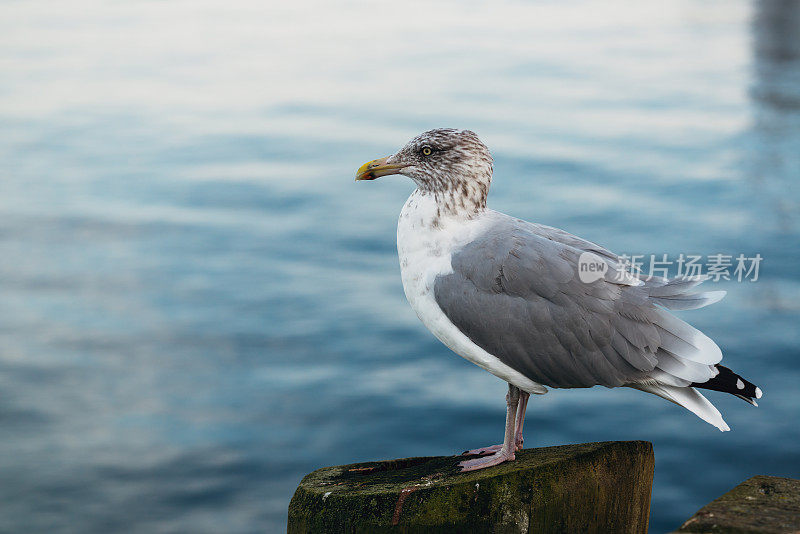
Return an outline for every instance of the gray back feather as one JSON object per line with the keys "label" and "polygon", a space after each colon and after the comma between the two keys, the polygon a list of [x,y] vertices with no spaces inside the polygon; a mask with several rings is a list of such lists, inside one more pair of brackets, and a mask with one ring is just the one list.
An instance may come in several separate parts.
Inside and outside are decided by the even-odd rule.
{"label": "gray back feather", "polygon": [[[621,268],[614,254],[601,247],[558,229],[530,223],[492,212],[494,222],[488,230],[452,256],[452,273],[437,277],[434,284],[435,299],[448,318],[474,342],[509,366],[535,381],[553,387],[617,386],[648,381],[661,376],[675,385],[715,374],[706,360],[713,360],[706,342],[714,344],[696,330],[654,305],[657,298],[680,299],[682,290],[694,284],[675,281],[685,287],[663,288],[671,282],[660,278],[651,285],[634,280],[637,285],[621,282],[615,276]],[[584,251],[590,251],[609,262],[607,277],[585,284],[578,277],[578,257]],[[657,297],[649,293],[657,288]]]}

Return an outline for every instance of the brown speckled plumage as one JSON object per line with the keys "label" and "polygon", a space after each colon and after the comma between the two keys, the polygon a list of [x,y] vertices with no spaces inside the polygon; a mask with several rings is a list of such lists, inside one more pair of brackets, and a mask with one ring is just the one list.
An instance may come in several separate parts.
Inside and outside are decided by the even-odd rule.
{"label": "brown speckled plumage", "polygon": [[[447,128],[440,128],[427,131],[412,139],[400,150],[388,159],[388,163],[401,163],[407,166],[399,172],[413,179],[421,191],[433,194],[438,206],[437,219],[444,215],[458,214],[469,217],[485,209],[487,196],[493,170],[493,159],[488,149],[473,131]],[[424,152],[427,148],[431,149],[428,156]]]}

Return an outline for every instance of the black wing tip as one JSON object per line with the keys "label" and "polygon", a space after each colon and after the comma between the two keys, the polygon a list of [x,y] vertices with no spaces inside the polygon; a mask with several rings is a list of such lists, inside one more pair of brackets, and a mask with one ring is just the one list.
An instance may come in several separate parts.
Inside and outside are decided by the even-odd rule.
{"label": "black wing tip", "polygon": [[757,386],[735,373],[730,369],[721,365],[715,365],[719,372],[716,376],[704,383],[694,383],[690,385],[694,387],[722,392],[731,394],[745,401],[754,406],[758,406],[756,399],[760,399],[763,394],[762,390]]}

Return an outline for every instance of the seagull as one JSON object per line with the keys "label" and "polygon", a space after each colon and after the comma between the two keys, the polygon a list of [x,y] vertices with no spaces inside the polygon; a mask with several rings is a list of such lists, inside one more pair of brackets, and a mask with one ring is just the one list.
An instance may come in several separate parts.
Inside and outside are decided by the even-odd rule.
{"label": "seagull", "polygon": [[462,471],[472,471],[512,460],[522,447],[525,412],[530,394],[546,394],[547,388],[628,387],[651,393],[681,406],[722,431],[730,430],[719,412],[696,388],[728,392],[756,406],[762,390],[721,364],[722,351],[709,337],[667,311],[696,309],[720,301],[725,291],[692,291],[708,276],[656,277],[630,272],[622,257],[596,244],[557,228],[524,221],[485,207],[493,172],[493,157],[473,131],[443,128],[421,133],[392,155],[365,163],[357,170],[356,181],[397,174],[411,178],[417,186],[401,210],[396,234],[404,294],[421,321],[446,347],[508,383],[504,443],[464,452],[477,457],[459,462]]}

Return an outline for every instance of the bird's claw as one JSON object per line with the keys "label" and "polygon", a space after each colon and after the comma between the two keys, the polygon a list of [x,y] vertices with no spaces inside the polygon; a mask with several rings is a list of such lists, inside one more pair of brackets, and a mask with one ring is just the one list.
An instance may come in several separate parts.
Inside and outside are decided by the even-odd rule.
{"label": "bird's claw", "polygon": [[495,453],[502,449],[502,444],[495,445],[464,451],[461,455],[476,455],[483,456]]}
{"label": "bird's claw", "polygon": [[[494,445],[465,451],[461,454],[467,456],[472,456],[476,455],[480,456],[484,456],[496,453],[502,449],[502,443]],[[515,451],[522,451],[524,441],[521,437],[516,440],[515,445]]]}
{"label": "bird's claw", "polygon": [[497,452],[489,456],[484,456],[477,458],[463,461],[458,464],[461,468],[461,472],[465,472],[477,470],[501,464],[507,461],[511,461],[515,459],[515,455],[514,452],[508,451],[502,449]]}

